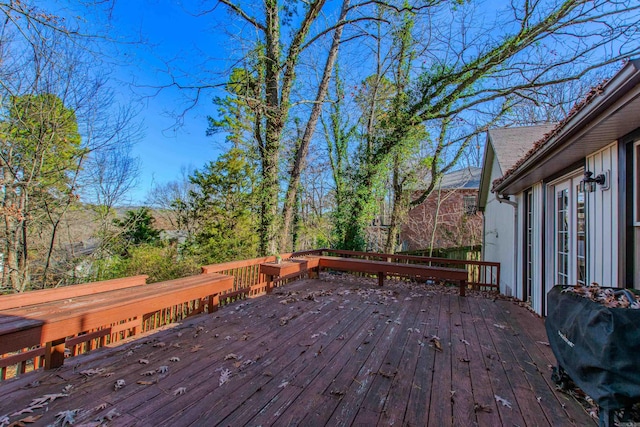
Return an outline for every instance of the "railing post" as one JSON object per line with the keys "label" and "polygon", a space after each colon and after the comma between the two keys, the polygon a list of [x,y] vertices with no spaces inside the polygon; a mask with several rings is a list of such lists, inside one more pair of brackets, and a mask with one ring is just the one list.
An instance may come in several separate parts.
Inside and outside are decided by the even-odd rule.
{"label": "railing post", "polygon": [[461,280],[460,283],[460,296],[465,298],[466,294],[467,280]]}
{"label": "railing post", "polygon": [[55,369],[62,366],[64,362],[65,343],[65,339],[64,338],[54,341],[46,343],[45,362],[45,369]]}

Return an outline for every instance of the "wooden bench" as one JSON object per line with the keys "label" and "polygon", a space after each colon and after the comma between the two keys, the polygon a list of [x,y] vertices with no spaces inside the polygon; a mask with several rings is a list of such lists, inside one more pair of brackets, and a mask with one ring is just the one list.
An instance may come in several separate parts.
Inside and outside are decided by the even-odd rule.
{"label": "wooden bench", "polygon": [[136,286],[64,299],[39,303],[0,311],[0,354],[5,354],[25,348],[38,345],[46,345],[45,360],[45,368],[54,368],[62,365],[66,338],[88,331],[124,321],[128,322],[127,327],[133,330],[135,334],[140,326],[144,315],[188,301],[207,298],[210,313],[216,308],[216,295],[233,287],[233,277],[214,273],[195,276],[140,286]]}
{"label": "wooden bench", "polygon": [[307,256],[298,259],[294,258],[280,261],[281,262],[268,262],[260,264],[260,274],[266,274],[268,283],[267,292],[271,291],[273,281],[277,278],[279,279],[296,276],[309,271],[318,271],[320,256]]}
{"label": "wooden bench", "polygon": [[404,275],[424,279],[431,279],[453,281],[459,283],[459,288],[460,296],[465,296],[468,274],[465,269],[437,267],[415,264],[408,264],[391,262],[324,256],[319,256],[319,268],[329,268],[334,270],[359,272],[377,274],[380,287],[382,287],[385,275],[390,274]]}
{"label": "wooden bench", "polygon": [[39,290],[0,296],[0,310],[3,310],[65,299],[115,290],[144,285],[146,284],[147,275],[137,275],[128,277],[95,282],[86,283],[57,288]]}

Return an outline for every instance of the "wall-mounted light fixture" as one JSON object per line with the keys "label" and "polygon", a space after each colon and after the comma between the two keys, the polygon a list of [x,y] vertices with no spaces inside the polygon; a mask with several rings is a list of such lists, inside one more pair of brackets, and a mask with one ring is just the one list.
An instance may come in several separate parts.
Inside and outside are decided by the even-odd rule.
{"label": "wall-mounted light fixture", "polygon": [[596,184],[600,185],[603,191],[609,188],[608,177],[608,171],[604,173],[597,175],[594,179],[593,172],[587,171],[584,174],[584,179],[580,181],[579,188],[580,192],[594,192],[596,188]]}

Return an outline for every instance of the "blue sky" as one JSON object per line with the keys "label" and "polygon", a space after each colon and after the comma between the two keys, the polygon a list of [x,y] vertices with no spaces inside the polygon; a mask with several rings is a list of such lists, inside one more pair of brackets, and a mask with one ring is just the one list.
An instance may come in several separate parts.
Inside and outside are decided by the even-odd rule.
{"label": "blue sky", "polygon": [[181,112],[186,104],[183,94],[177,89],[163,89],[158,95],[155,88],[169,83],[166,60],[170,60],[172,67],[192,68],[202,54],[198,51],[222,51],[223,42],[207,26],[210,19],[195,17],[173,0],[129,0],[115,3],[110,22],[114,27],[111,32],[125,41],[142,40],[142,43],[120,44],[119,64],[112,73],[113,85],[123,103],[131,103],[141,111],[138,117],[143,123],[144,137],[134,146],[132,154],[141,159],[141,171],[137,187],[131,192],[129,203],[135,204],[143,202],[151,185],[178,179],[181,168],[199,168],[219,155],[225,135],[206,137],[207,115],[215,114],[215,106],[211,103],[212,92],[204,94],[197,106],[185,113],[183,125],[175,129],[176,120],[173,114]]}

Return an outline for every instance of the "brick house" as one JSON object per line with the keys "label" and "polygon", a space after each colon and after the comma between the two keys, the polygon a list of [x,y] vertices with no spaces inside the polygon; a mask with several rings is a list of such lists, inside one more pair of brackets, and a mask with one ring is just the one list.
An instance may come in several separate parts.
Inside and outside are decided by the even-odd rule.
{"label": "brick house", "polygon": [[400,234],[401,247],[403,251],[411,251],[432,248],[446,248],[481,245],[482,239],[482,218],[477,213],[476,206],[482,168],[468,167],[446,174],[442,179],[438,186],[425,202],[411,210]]}

